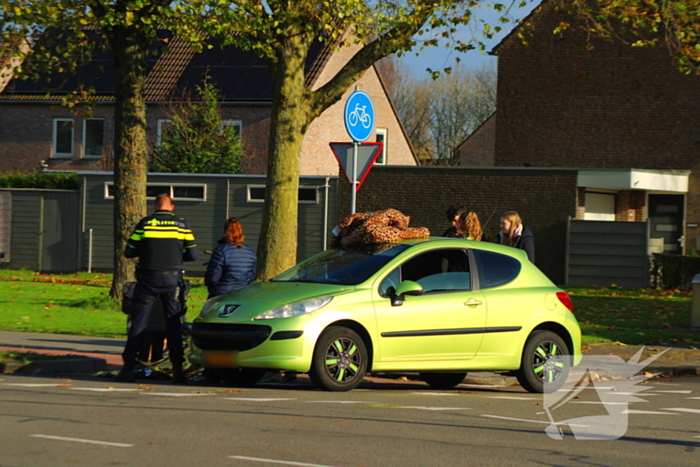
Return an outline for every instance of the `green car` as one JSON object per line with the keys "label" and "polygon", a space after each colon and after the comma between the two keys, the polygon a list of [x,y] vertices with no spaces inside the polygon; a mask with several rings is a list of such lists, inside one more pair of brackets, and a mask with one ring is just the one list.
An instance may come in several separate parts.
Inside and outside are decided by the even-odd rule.
{"label": "green car", "polygon": [[461,383],[469,370],[511,370],[526,390],[539,393],[557,389],[565,380],[571,366],[580,363],[580,331],[569,296],[550,281],[533,263],[529,262],[524,251],[491,243],[445,238],[426,238],[395,243],[326,250],[304,261],[268,282],[256,283],[235,292],[208,300],[192,325],[192,361],[231,385],[250,385],[259,381],[268,369],[307,372],[315,385],[325,390],[342,391],[354,389],[368,372],[418,372],[423,380],[435,388],[448,389]]}

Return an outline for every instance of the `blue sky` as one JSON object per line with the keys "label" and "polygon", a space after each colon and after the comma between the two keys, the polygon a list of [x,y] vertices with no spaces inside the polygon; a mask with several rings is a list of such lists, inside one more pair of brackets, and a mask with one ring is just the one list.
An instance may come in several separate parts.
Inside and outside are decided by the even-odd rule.
{"label": "blue sky", "polygon": [[[406,63],[416,76],[427,73],[426,68],[437,70],[447,67],[453,67],[457,64],[455,58],[459,57],[462,65],[472,68],[478,68],[487,63],[496,63],[497,58],[486,53],[496,46],[516,25],[516,20],[524,18],[535,7],[541,3],[537,0],[532,1],[522,8],[517,7],[518,0],[515,0],[516,4],[509,11],[507,16],[514,21],[510,23],[502,25],[503,30],[495,35],[493,39],[484,41],[487,47],[484,52],[473,50],[466,53],[460,53],[444,47],[444,41],[436,47],[426,48],[418,57],[414,52],[410,52],[400,59],[402,63]],[[480,24],[476,21],[472,21],[470,25],[461,28],[458,32],[456,37],[464,42],[473,37],[482,38]],[[498,15],[491,10],[475,10],[475,14],[491,25],[495,25]]]}

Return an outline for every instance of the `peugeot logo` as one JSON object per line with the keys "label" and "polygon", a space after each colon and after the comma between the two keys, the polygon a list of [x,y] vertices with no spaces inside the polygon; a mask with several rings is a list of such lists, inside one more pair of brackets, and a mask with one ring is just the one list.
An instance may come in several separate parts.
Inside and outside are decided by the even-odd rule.
{"label": "peugeot logo", "polygon": [[218,316],[220,317],[224,317],[229,315],[235,311],[239,306],[240,305],[232,305],[228,304],[230,305],[226,305],[219,311]]}

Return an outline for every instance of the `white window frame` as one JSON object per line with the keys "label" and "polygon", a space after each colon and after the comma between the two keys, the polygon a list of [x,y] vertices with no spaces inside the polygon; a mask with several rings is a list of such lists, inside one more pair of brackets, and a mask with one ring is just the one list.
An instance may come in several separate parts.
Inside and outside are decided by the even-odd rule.
{"label": "white window frame", "polygon": [[[299,191],[304,190],[314,190],[315,195],[313,200],[298,200],[298,204],[318,204],[319,202],[318,186],[314,185],[309,186],[307,185],[299,185]],[[262,185],[247,185],[246,190],[246,201],[249,203],[263,203],[266,201],[264,199],[256,198],[251,197],[251,189],[260,188],[266,189],[266,186],[261,184]]]}
{"label": "white window frame", "polygon": [[[168,193],[173,200],[174,201],[207,201],[207,183],[153,183],[147,183],[147,187],[163,187],[162,193]],[[190,187],[203,188],[203,198],[197,198],[181,197],[175,196],[175,187]],[[110,187],[114,186],[114,182],[105,182],[104,187],[104,199],[114,199],[114,196],[110,194]],[[154,200],[155,196],[147,196],[146,200]]]}
{"label": "white window frame", "polygon": [[[52,138],[52,158],[72,158],[74,153],[74,149],[75,143],[74,144],[75,134],[75,123],[73,118],[54,118],[52,127],[53,131]],[[58,127],[60,122],[69,122],[71,125],[71,139],[70,137],[71,148],[70,153],[58,153],[57,149]]]}
{"label": "white window frame", "polygon": [[242,120],[238,119],[224,119],[221,123],[221,127],[222,127],[233,126],[236,128],[237,134],[240,140],[242,137]]}
{"label": "white window frame", "polygon": [[[82,144],[83,156],[85,158],[102,158],[104,150],[105,132],[105,127],[104,122],[106,121],[102,118],[85,118],[83,121],[83,140]],[[87,126],[89,121],[100,121],[103,123],[102,140],[102,152],[99,154],[87,154]]]}
{"label": "white window frame", "polygon": [[387,165],[387,156],[388,134],[388,128],[380,128],[375,128],[375,142],[379,134],[383,137],[383,146],[381,154],[376,158],[375,165]]}
{"label": "white window frame", "polygon": [[157,129],[156,138],[156,144],[159,148],[161,145],[163,133],[163,125],[166,123],[172,123],[172,119],[159,119],[157,120],[156,131]]}

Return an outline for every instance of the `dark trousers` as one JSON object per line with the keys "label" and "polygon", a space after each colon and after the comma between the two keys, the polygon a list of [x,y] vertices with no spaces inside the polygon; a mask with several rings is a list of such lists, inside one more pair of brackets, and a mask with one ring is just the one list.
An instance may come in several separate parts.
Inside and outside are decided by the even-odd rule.
{"label": "dark trousers", "polygon": [[145,339],[151,311],[156,300],[161,300],[165,321],[166,335],[170,358],[173,366],[173,370],[177,372],[182,370],[183,358],[183,349],[181,325],[181,304],[173,296],[179,283],[179,277],[163,276],[144,275],[140,277],[134,292],[134,303],[131,316],[131,323],[125,348],[122,355],[125,368],[134,369],[137,355]]}

